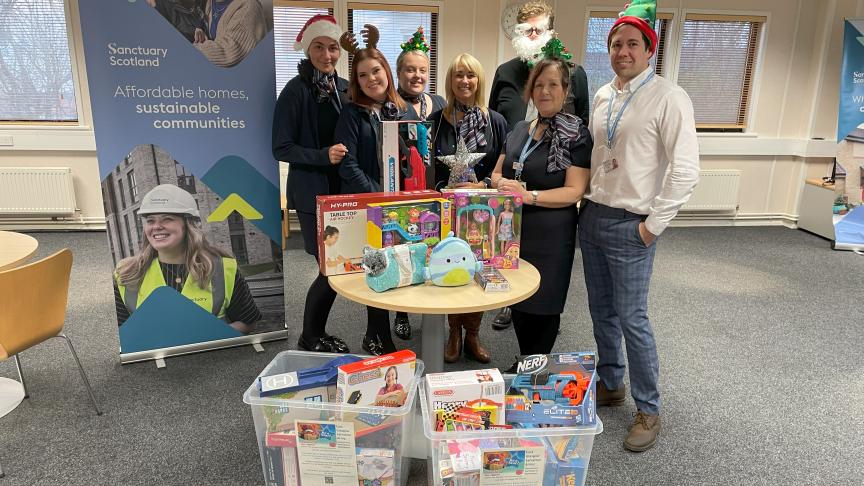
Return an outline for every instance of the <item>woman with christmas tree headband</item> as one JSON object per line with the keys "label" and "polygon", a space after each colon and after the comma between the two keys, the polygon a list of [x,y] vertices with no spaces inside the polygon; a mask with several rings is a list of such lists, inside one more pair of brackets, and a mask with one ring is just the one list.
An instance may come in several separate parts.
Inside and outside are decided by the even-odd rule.
{"label": "woman with christmas tree headband", "polygon": [[534,265],[542,276],[539,290],[527,300],[511,306],[513,323],[521,354],[547,354],[552,351],[560,325],[560,317],[566,301],[574,258],[578,215],[576,204],[582,197],[588,185],[593,142],[587,128],[579,117],[562,111],[570,85],[570,55],[558,39],[553,38],[542,48],[543,58],[534,65],[525,88],[526,102],[531,100],[539,112],[535,120],[518,122],[507,137],[504,152],[492,174],[493,185],[499,189],[520,194],[525,202],[522,211],[520,256]]}
{"label": "woman with christmas tree headband", "polygon": [[397,58],[396,69],[399,84],[398,93],[408,103],[408,114],[405,119],[412,120],[425,120],[433,113],[443,108],[445,104],[444,99],[439,95],[425,93],[428,83],[430,66],[429,53],[430,49],[425,39],[423,28],[419,27],[410,39],[400,45],[402,51]]}
{"label": "woman with christmas tree headband", "polygon": [[[486,154],[473,168],[479,183],[464,182],[455,186],[462,188],[488,188],[491,184],[489,177],[502,151],[508,125],[502,115],[487,108],[485,101],[485,73],[479,61],[470,54],[464,53],[457,56],[451,63],[448,69],[445,82],[446,108],[433,114],[430,119],[434,124],[433,144],[435,156],[435,188],[440,189],[448,184],[450,173],[448,166],[441,162],[440,157],[456,154],[459,140],[465,142],[468,152]],[[462,314],[452,314],[448,316],[450,332],[444,353],[445,363],[458,361],[463,348],[462,328],[465,329],[464,348],[465,356],[481,363],[489,363],[492,355],[480,344],[479,331],[483,312]]]}

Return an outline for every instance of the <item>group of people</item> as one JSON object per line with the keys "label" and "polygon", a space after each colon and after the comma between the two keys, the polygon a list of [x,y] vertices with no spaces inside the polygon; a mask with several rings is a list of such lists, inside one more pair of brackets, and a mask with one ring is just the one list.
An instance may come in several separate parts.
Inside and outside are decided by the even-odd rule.
{"label": "group of people", "polygon": [[[297,211],[306,252],[317,257],[315,199],[317,195],[381,191],[380,122],[388,120],[433,120],[433,155],[452,155],[460,138],[471,152],[486,154],[474,167],[479,183],[463,183],[457,187],[492,188],[519,194],[523,201],[521,257],[535,266],[541,275],[540,289],[530,298],[511,307],[510,314],[521,354],[545,354],[553,351],[569,289],[578,236],[598,356],[597,406],[620,405],[625,400],[624,371],[629,362],[631,393],[639,412],[623,445],[637,452],[653,447],[660,429],[659,367],[655,342],[647,313],[647,297],[657,239],[687,199],[698,180],[698,150],[692,106],[684,90],[655,74],[649,62],[657,47],[653,0],[644,0],[627,7],[611,29],[607,41],[614,79],[597,91],[589,121],[586,75],[554,35],[552,9],[542,1],[527,1],[519,10],[514,44],[518,57],[498,67],[487,106],[484,68],[468,52],[455,56],[446,73],[444,98],[425,93],[429,75],[428,47],[416,33],[396,61],[396,80],[384,55],[377,49],[378,29],[368,24],[361,33],[363,48],[351,32],[344,33],[332,16],[318,15],[308,19],[294,46],[306,54],[296,77],[287,83],[278,99],[273,126],[274,158],[290,163],[287,190],[290,206]],[[298,347],[317,352],[349,352],[345,341],[324,331],[336,295],[320,273],[308,289]],[[454,362],[463,354],[483,364],[492,359],[478,338],[482,312],[449,316],[450,334],[444,352],[445,361]],[[388,311],[367,306],[367,325],[362,350],[375,355],[395,351]],[[446,186],[450,172],[438,161],[430,168],[429,189]],[[338,76],[335,69],[343,49],[354,55],[348,81]],[[407,315],[397,315],[394,328],[399,337],[411,337]],[[627,348],[627,364],[621,349],[622,337]]]}

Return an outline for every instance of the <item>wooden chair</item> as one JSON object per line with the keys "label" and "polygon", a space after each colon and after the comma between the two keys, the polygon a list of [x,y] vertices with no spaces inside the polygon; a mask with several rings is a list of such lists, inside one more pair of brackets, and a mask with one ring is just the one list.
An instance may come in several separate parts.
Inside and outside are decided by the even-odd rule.
{"label": "wooden chair", "polygon": [[0,361],[14,357],[24,391],[24,398],[29,397],[20,361],[19,353],[51,338],[59,337],[65,340],[77,365],[97,415],[102,415],[94,396],[87,377],[70,339],[63,333],[72,260],[72,252],[67,248],[34,263],[0,272]]}

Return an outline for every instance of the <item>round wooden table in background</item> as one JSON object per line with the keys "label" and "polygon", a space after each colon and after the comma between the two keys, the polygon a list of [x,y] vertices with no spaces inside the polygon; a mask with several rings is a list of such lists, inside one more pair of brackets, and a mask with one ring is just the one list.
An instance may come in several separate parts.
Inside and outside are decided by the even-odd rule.
{"label": "round wooden table in background", "polygon": [[429,283],[404,287],[378,293],[370,289],[366,283],[364,273],[356,273],[329,277],[330,286],[339,294],[355,302],[387,310],[422,314],[422,331],[421,354],[427,372],[443,372],[444,324],[444,316],[448,314],[461,314],[496,309],[523,301],[535,293],[539,289],[540,275],[536,268],[524,260],[519,259],[519,269],[507,270],[502,269],[501,273],[510,282],[510,290],[503,292],[485,292],[474,281],[466,286],[452,287],[438,287]]}
{"label": "round wooden table in background", "polygon": [[[7,231],[0,231],[0,271],[9,270],[22,264],[34,254],[38,247],[38,241],[33,237],[19,233]],[[0,377],[0,418],[16,408],[24,398],[24,389],[21,383],[12,379]]]}

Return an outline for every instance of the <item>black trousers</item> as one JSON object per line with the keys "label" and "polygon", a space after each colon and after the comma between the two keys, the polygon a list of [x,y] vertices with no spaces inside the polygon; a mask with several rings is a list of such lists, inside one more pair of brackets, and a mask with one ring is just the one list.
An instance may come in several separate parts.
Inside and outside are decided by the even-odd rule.
{"label": "black trousers", "polygon": [[551,353],[555,343],[560,325],[560,314],[548,315],[540,315],[522,312],[511,308],[513,325],[517,338],[521,355],[542,354],[547,354]]}

